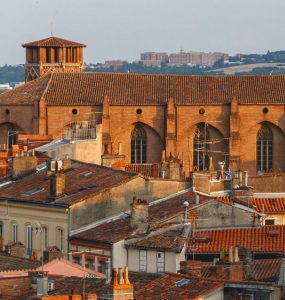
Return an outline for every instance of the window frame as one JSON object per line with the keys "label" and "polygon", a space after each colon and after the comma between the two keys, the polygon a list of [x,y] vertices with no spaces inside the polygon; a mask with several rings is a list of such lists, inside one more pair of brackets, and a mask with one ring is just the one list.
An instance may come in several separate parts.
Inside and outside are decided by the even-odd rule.
{"label": "window frame", "polygon": [[18,241],[18,224],[15,222],[13,222],[12,225],[12,241],[13,243],[17,243]]}
{"label": "window frame", "polygon": [[139,251],[139,272],[147,272],[147,250],[141,249]]}
{"label": "window frame", "polygon": [[[156,254],[156,263],[157,273],[164,273],[165,271],[165,252],[161,251],[157,251]],[[159,255],[162,255],[160,258]],[[160,262],[159,259],[162,259]]]}

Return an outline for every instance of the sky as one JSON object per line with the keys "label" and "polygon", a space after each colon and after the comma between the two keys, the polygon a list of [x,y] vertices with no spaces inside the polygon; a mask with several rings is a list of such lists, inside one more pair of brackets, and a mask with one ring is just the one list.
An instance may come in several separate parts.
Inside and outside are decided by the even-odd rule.
{"label": "sky", "polygon": [[26,42],[38,40],[52,35],[87,44],[83,60],[88,63],[104,62],[109,59],[124,59],[130,61],[138,59],[141,52],[150,51],[162,51],[170,53],[178,52],[181,48],[185,51],[224,52],[233,55],[237,53],[264,53],[268,51],[285,50],[285,0],[0,0],[0,65],[25,63],[25,52],[21,45]]}

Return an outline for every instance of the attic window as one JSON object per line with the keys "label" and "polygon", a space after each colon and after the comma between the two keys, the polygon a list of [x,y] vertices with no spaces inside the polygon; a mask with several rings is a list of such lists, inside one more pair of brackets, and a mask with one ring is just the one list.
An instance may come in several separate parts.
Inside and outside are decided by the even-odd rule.
{"label": "attic window", "polygon": [[91,171],[85,171],[79,174],[85,177],[87,177],[93,174],[93,172]]}
{"label": "attic window", "polygon": [[41,192],[44,191],[44,188],[37,188],[30,190],[22,194],[22,196],[30,196]]}
{"label": "attic window", "polygon": [[189,279],[185,279],[185,278],[180,280],[176,282],[175,281],[175,286],[178,287],[180,287],[190,282],[190,280]]}

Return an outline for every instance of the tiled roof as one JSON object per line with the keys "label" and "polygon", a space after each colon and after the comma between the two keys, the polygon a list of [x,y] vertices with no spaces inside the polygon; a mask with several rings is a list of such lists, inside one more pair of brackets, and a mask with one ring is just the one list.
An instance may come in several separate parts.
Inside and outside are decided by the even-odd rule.
{"label": "tiled roof", "polygon": [[[122,240],[128,237],[130,233],[130,229],[129,222],[130,218],[127,214],[126,217],[121,219],[115,220],[101,224],[97,226],[82,232],[76,234],[71,237],[71,241],[76,239],[88,241],[92,242],[93,241],[99,242],[114,243]],[[169,221],[184,211],[185,207],[183,203],[186,199],[190,203],[189,207],[193,207],[194,196],[194,192],[187,192],[177,195],[166,200],[150,206],[149,209],[149,218],[150,228],[154,229],[161,226],[161,224]],[[205,201],[211,200],[211,198],[200,196],[200,200]]]}
{"label": "tiled roof", "polygon": [[25,47],[86,47],[86,45],[79,43],[71,41],[56,37],[50,36],[52,37],[50,37],[40,40],[26,43],[21,46]]}
{"label": "tiled roof", "polygon": [[34,261],[24,258],[0,254],[0,273],[6,271],[13,271],[26,270],[30,270],[38,268],[41,264],[41,262],[39,261]]}
{"label": "tiled roof", "polygon": [[274,226],[265,226],[258,228],[239,228],[219,230],[214,230],[196,231],[195,236],[190,239],[188,250],[189,253],[206,253],[219,253],[222,249],[225,251],[229,251],[230,246],[240,246],[249,249],[254,252],[268,252],[281,253],[285,252],[285,225],[276,225]]}
{"label": "tiled roof", "polygon": [[[75,290],[77,294],[82,294],[83,290],[83,283],[82,279],[75,277],[65,277],[53,276],[52,279],[54,279],[54,290],[49,295],[71,295]],[[138,290],[139,290],[149,283],[161,276],[156,274],[143,273],[129,272],[129,278],[130,282],[134,285],[134,292],[136,296]],[[111,285],[105,283],[105,280],[97,279],[91,279],[85,278],[85,293],[98,293],[96,294],[101,295],[111,290]]]}
{"label": "tiled roof", "polygon": [[273,199],[267,198],[255,198],[250,201],[253,206],[254,206],[255,210],[259,212],[272,213],[284,213],[285,211],[285,198],[271,198]]}
{"label": "tiled roof", "polygon": [[[217,281],[204,279],[180,274],[169,273],[165,273],[162,277],[156,279],[151,282],[137,291],[136,295],[136,299],[150,300],[155,299],[165,300],[174,299],[184,300],[189,299],[201,299],[200,297],[207,295],[207,294],[223,287],[223,283]],[[178,283],[181,282],[181,285]]]}
{"label": "tiled roof", "polygon": [[152,163],[147,163],[149,164],[126,164],[125,166],[125,170],[129,172],[134,172],[139,173],[146,177],[158,178],[159,176],[159,165],[156,163],[150,164]]}
{"label": "tiled roof", "polygon": [[108,96],[111,105],[165,105],[168,99],[173,97],[177,105],[209,105],[226,104],[230,103],[235,95],[241,104],[266,104],[285,103],[285,75],[265,76],[192,76],[170,75],[136,74],[118,73],[53,73],[45,98],[47,105],[82,105],[101,104],[105,96]]}
{"label": "tiled roof", "polygon": [[169,228],[169,230],[163,232],[153,236],[147,236],[143,238],[137,240],[126,245],[129,248],[149,249],[162,250],[168,250],[180,253],[185,243],[186,239],[183,235],[184,231],[183,228],[173,230],[173,229]]}
{"label": "tiled roof", "polygon": [[39,101],[41,98],[47,86],[48,82],[50,78],[50,74],[46,75],[31,81],[18,87],[8,91],[0,94],[0,105],[12,105],[16,104],[17,105],[25,105],[30,104],[30,105],[34,103],[34,101]]}
{"label": "tiled roof", "polygon": [[[84,73],[52,73],[50,82],[44,81],[47,88],[44,98],[48,105],[101,105],[106,95],[109,99],[111,105],[166,105],[168,99],[172,97],[177,105],[212,105],[229,104],[235,96],[241,104],[285,104],[285,75],[261,76],[196,76],[168,75],[113,73]],[[2,99],[7,99],[4,101],[15,103],[23,101],[21,97],[21,93],[12,91],[4,92],[0,97],[0,104]],[[41,85],[41,79],[25,84],[21,88],[22,94],[31,83],[34,86]]]}
{"label": "tiled roof", "polygon": [[[243,270],[243,280],[248,281],[246,280],[266,282],[271,282],[278,283],[278,281],[280,276],[282,261],[281,257],[275,259],[259,259],[249,263],[237,265],[236,264],[230,265],[232,264],[217,264],[214,266],[205,265],[195,266],[197,270],[197,268],[201,268],[201,277],[207,278],[218,279],[230,280],[230,268],[235,269],[239,265]],[[217,272],[217,268],[221,268],[222,270]],[[188,271],[191,272],[191,270]]]}
{"label": "tiled roof", "polygon": [[[56,204],[71,205],[82,200],[91,195],[94,195],[104,190],[131,180],[138,175],[134,173],[130,173],[97,165],[73,161],[71,169],[65,171],[66,178],[66,187],[64,196],[58,198],[53,202]],[[16,181],[0,189],[0,198],[7,199],[25,201],[30,201],[42,203],[50,203],[49,182],[45,169],[36,173],[34,173]],[[26,194],[30,191],[39,191],[34,193]]]}

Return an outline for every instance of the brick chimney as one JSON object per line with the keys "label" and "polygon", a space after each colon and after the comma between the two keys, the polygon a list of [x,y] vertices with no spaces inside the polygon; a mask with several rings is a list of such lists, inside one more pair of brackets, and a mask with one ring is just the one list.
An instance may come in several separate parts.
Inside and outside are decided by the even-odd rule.
{"label": "brick chimney", "polygon": [[133,286],[134,285],[129,282],[128,271],[128,267],[125,267],[125,268],[124,272],[122,268],[119,268],[119,273],[118,275],[117,268],[113,269],[112,290],[112,292],[111,290],[112,295],[108,295],[107,299],[120,300],[133,300],[134,298],[134,291]]}
{"label": "brick chimney", "polygon": [[58,172],[60,173],[52,173],[50,176],[50,197],[51,199],[55,199],[61,196],[65,193],[65,174],[62,172]]}
{"label": "brick chimney", "polygon": [[12,177],[15,179],[33,172],[35,172],[38,164],[38,160],[36,156],[22,156],[24,155],[16,157],[13,158],[12,171]]}
{"label": "brick chimney", "polygon": [[144,200],[133,198],[133,202],[130,206],[131,215],[130,220],[130,225],[131,233],[134,235],[139,235],[146,234],[148,230],[149,224],[149,217],[148,204],[146,200]]}

